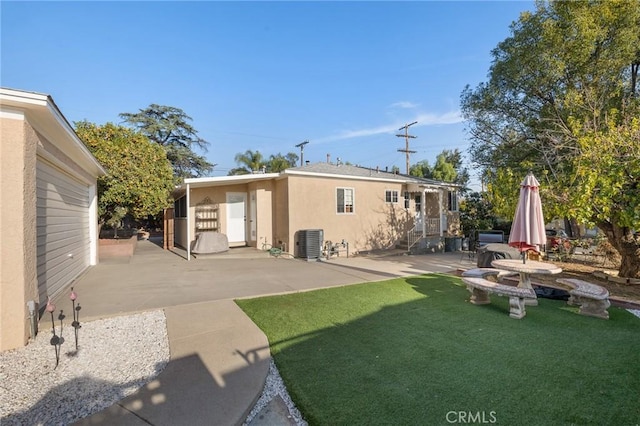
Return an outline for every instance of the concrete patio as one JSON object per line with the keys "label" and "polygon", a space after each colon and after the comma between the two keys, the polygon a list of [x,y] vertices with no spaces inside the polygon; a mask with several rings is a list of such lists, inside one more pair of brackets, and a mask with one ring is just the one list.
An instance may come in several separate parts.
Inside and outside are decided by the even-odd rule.
{"label": "concrete patio", "polygon": [[[186,260],[182,251],[165,251],[152,241],[139,241],[134,256],[107,259],[89,270],[74,283],[74,290],[78,293],[83,321],[163,308],[166,314],[171,361],[151,387],[147,386],[116,404],[76,423],[80,425],[104,424],[145,425],[233,425],[242,423],[260,395],[268,372],[270,356],[267,338],[234,303],[233,299],[304,291],[434,272],[447,272],[474,267],[475,261],[457,252],[419,256],[384,256],[335,257],[328,261],[313,262],[281,257],[270,257],[268,253],[250,248],[233,249],[226,253]],[[53,301],[62,304],[67,297],[66,292]],[[251,425],[261,425],[257,418]]]}

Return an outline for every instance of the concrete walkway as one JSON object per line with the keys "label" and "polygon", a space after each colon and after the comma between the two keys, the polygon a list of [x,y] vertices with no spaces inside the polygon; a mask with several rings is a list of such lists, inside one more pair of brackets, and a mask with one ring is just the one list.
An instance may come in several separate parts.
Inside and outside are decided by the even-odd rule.
{"label": "concrete walkway", "polygon": [[[167,321],[171,360],[163,372],[153,382],[111,407],[76,423],[80,425],[111,424],[130,425],[234,425],[242,423],[260,395],[268,373],[270,354],[266,337],[235,304],[233,299],[296,292],[434,272],[446,272],[474,267],[475,262],[458,253],[435,254],[422,256],[390,256],[334,257],[330,261],[308,262],[302,260],[270,257],[268,253],[249,248],[233,249],[227,253],[186,260],[180,254],[163,250],[153,242],[140,241],[133,257],[105,259],[73,284],[82,308],[82,321],[163,308]],[[57,304],[66,303],[66,293],[53,300]]]}

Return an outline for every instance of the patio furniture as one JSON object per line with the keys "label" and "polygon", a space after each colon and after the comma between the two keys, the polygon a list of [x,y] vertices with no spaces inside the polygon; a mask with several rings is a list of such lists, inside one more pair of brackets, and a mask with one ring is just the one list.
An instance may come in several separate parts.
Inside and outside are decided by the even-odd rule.
{"label": "patio furniture", "polygon": [[464,271],[462,274],[462,277],[472,277],[479,278],[488,279],[493,277],[496,281],[500,281],[502,277],[517,275],[516,272],[502,270],[494,268],[475,268]]}
{"label": "patio furniture", "polygon": [[476,265],[481,268],[488,268],[492,266],[491,261],[498,259],[520,259],[520,253],[517,249],[513,248],[506,244],[500,243],[491,243],[478,247],[477,252],[477,261]]}
{"label": "patio furniture", "polygon": [[[533,291],[531,283],[531,275],[536,275],[559,274],[563,270],[554,264],[537,261],[529,261],[524,263],[519,259],[498,259],[492,261],[492,266],[496,268],[519,273],[520,277],[518,287]],[[529,305],[534,306],[538,304],[537,298],[525,302]]]}
{"label": "patio furniture", "polygon": [[483,278],[463,277],[463,281],[472,295],[470,300],[473,305],[490,304],[490,293],[496,294],[509,297],[510,317],[516,319],[521,319],[526,315],[525,300],[535,300],[536,296],[534,290],[500,284]]}
{"label": "patio furniture", "polygon": [[589,316],[605,319],[610,318],[607,309],[610,305],[610,301],[608,300],[609,294],[608,290],[600,286],[578,279],[563,279],[556,280],[560,283],[568,286],[572,289],[569,291],[570,297],[566,304],[570,305],[579,306],[579,314]]}

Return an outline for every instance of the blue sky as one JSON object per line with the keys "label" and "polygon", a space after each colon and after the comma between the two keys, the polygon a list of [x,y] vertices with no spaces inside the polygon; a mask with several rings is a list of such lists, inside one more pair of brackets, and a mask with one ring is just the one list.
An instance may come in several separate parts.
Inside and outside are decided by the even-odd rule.
{"label": "blue sky", "polygon": [[406,2],[1,2],[1,86],[50,94],[69,121],[120,122],[119,112],[135,112],[153,103],[184,109],[202,138],[211,143],[206,157],[216,165],[213,176],[225,175],[235,166],[234,155],[251,148],[265,155],[300,151],[295,145],[307,139],[304,160],[325,161],[327,155],[367,167],[405,167],[404,140],[395,136],[402,125],[418,120],[409,133],[418,137],[410,141],[411,163],[427,159],[432,165],[441,150],[457,148],[466,153],[469,143],[459,105],[460,94],[467,83],[473,87],[487,79],[492,49],[510,34],[509,26],[523,11],[535,9],[532,1]]}

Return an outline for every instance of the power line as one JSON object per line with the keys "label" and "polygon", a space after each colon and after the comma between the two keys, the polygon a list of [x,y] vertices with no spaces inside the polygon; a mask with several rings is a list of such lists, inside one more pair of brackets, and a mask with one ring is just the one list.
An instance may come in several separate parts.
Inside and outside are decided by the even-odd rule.
{"label": "power line", "polygon": [[399,149],[396,151],[405,153],[406,157],[406,174],[409,175],[410,167],[410,153],[415,153],[417,152],[409,149],[409,138],[415,138],[418,136],[408,135],[408,128],[413,125],[418,123],[415,121],[406,125],[397,130],[404,130],[404,134],[397,134],[396,137],[405,137],[405,149]]}

